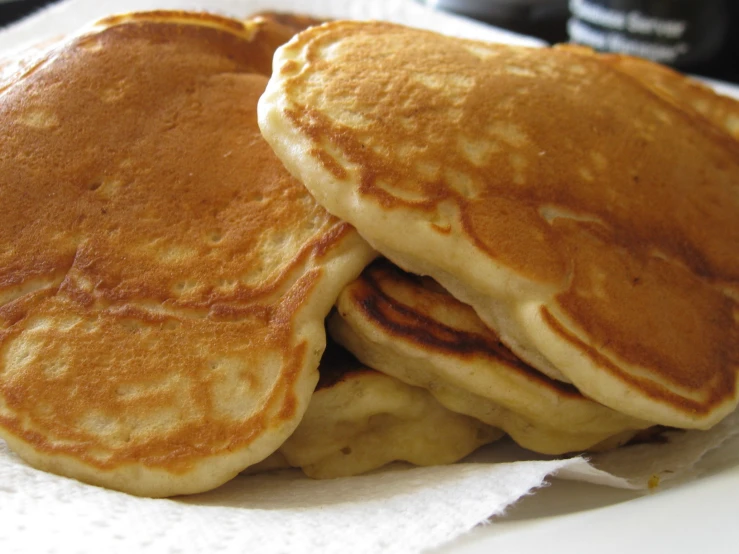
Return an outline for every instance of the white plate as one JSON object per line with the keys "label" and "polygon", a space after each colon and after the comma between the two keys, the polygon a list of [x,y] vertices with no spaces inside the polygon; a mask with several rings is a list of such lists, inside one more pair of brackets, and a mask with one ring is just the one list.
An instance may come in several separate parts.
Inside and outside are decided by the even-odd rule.
{"label": "white plate", "polygon": [[480,554],[484,553],[527,554],[633,554],[648,553],[694,554],[699,552],[709,554],[736,554],[739,549],[739,468],[734,467],[663,492],[643,496],[633,492],[581,483],[555,480],[551,487],[541,490],[513,507],[507,516],[496,520],[493,525],[475,528],[472,532],[435,552],[439,554]]}

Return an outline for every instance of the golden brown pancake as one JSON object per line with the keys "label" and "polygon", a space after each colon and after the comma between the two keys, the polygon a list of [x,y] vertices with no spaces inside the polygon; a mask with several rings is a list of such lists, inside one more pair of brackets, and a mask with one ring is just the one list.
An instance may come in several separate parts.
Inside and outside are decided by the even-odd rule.
{"label": "golden brown pancake", "polygon": [[627,74],[647,87],[656,94],[680,108],[696,112],[727,132],[736,139],[739,139],[739,102],[733,99],[716,93],[711,88],[668,67],[637,57],[619,54],[597,54],[588,47],[568,45],[556,45],[557,48],[564,48],[583,55],[599,56],[600,60]]}
{"label": "golden brown pancake", "polygon": [[558,454],[589,449],[597,449],[625,442],[639,429],[650,427],[649,423],[626,416],[585,398],[572,385],[552,380],[518,359],[477,316],[472,308],[461,303],[428,278],[421,278],[405,273],[385,260],[377,260],[365,269],[360,277],[345,288],[339,296],[336,312],[329,319],[328,328],[330,335],[370,367],[397,378],[408,384],[425,388],[448,409],[477,418],[505,431],[521,446],[546,454]]}
{"label": "golden brown pancake", "polygon": [[0,437],[34,467],[138,495],[161,496],[199,492],[217,486],[276,450],[298,425],[318,378],[316,369],[325,344],[324,319],[342,286],[357,276],[374,254],[350,226],[329,215],[284,168],[260,136],[255,105],[267,82],[274,44],[263,37],[261,24],[176,12],[153,12],[108,18],[59,47],[4,87],[0,107],[0,203],[4,211],[0,229],[0,347]]}
{"label": "golden brown pancake", "polygon": [[379,251],[408,272],[430,276],[476,312],[518,356],[549,376],[573,383],[585,396],[633,417],[675,427],[709,428],[737,405],[739,358],[739,143],[701,117],[675,106],[600,58],[558,49],[532,49],[464,40],[380,22],[336,22],[309,29],[276,52],[274,73],[259,105],[260,129],[279,157],[329,211],[352,224]]}
{"label": "golden brown pancake", "polygon": [[448,464],[458,461],[478,448],[501,437],[502,432],[475,419],[446,409],[425,390],[408,385],[397,379],[366,367],[340,346],[330,341],[319,366],[320,380],[303,419],[291,437],[282,445],[276,457],[272,457],[273,467],[279,467],[280,455],[288,465],[299,467],[309,476],[315,478],[335,478],[360,474],[396,461],[405,461],[421,466]]}

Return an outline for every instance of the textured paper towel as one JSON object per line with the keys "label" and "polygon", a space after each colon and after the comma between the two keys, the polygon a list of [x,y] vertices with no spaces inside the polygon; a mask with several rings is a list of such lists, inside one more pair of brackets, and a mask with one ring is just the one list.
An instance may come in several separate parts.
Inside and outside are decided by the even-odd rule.
{"label": "textured paper towel", "polygon": [[[533,456],[514,448],[489,447],[474,457],[478,462],[431,468],[412,468],[399,464],[369,475],[326,481],[313,481],[294,470],[238,478],[210,493],[169,500],[141,499],[40,472],[21,463],[0,441],[0,548],[1,552],[72,550],[82,552],[244,552],[258,546],[259,552],[414,553],[442,544],[495,515],[542,484],[551,475],[633,489],[646,487],[653,474],[665,480],[695,477],[696,473],[739,461],[739,413],[735,413],[709,432],[674,433],[667,444],[634,446],[598,456],[598,464],[613,471],[612,475],[585,462],[582,458],[512,462],[501,461],[512,456]],[[701,468],[695,463],[703,454],[713,450],[711,465]]]}
{"label": "textured paper towel", "polygon": [[[543,484],[549,475],[632,489],[643,489],[658,476],[662,487],[699,476],[701,472],[739,462],[739,414],[735,413],[711,431],[668,434],[668,444],[634,446],[594,457],[592,466],[582,458],[563,460],[544,459],[509,444],[491,445],[463,464],[434,468],[410,468],[400,464],[370,475],[331,481],[312,481],[293,471],[239,478],[210,493],[172,500],[141,499],[37,471],[20,462],[0,440],[0,552],[31,551],[120,552],[316,552],[418,552],[448,541],[505,510],[511,504]],[[411,1],[315,1],[310,4],[288,0],[219,1],[135,0],[126,1],[68,0],[0,33],[0,51],[72,31],[89,21],[109,13],[152,8],[201,8],[239,18],[262,9],[293,10],[320,16],[387,19],[472,38],[536,44],[539,42],[431,11]]]}

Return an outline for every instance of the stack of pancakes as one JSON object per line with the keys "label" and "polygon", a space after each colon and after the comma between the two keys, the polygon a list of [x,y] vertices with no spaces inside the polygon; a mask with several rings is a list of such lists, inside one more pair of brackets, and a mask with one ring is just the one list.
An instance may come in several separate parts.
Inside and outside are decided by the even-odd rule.
{"label": "stack of pancakes", "polygon": [[547,454],[611,448],[656,425],[706,430],[736,407],[739,363],[739,143],[735,140],[739,107],[667,70],[628,58],[604,57],[574,47],[536,50],[460,40],[386,23],[335,22],[309,28],[276,50],[310,20],[257,18],[243,22],[183,12],[149,12],[108,18],[41,53],[3,64],[0,111],[0,200],[5,210],[0,233],[0,435],[24,460],[42,469],[138,495],[164,496],[209,490],[242,471],[296,465],[315,478],[354,475],[399,459],[421,465],[453,462],[506,433],[524,447]]}

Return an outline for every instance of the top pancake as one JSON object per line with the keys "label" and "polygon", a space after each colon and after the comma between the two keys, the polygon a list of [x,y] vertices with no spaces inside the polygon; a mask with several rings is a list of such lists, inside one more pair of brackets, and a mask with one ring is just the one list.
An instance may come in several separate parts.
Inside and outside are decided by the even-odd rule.
{"label": "top pancake", "polygon": [[266,84],[274,45],[263,37],[263,23],[245,23],[207,16],[159,12],[110,18],[53,50],[2,89],[0,160],[0,243],[0,413],[0,437],[36,467],[140,495],[159,496],[196,492],[215,487],[275,451],[300,421],[318,377],[316,370],[325,342],[323,320],[341,288],[359,273],[374,254],[350,226],[329,215],[283,167],[259,134],[255,105]]}
{"label": "top pancake", "polygon": [[649,88],[653,92],[682,109],[693,111],[701,115],[718,127],[722,128],[734,138],[739,140],[739,103],[732,98],[720,95],[699,81],[687,77],[668,67],[657,64],[645,59],[621,54],[597,54],[590,48],[568,44],[556,45],[556,48],[564,48],[583,55],[599,56],[600,60],[627,74]]}
{"label": "top pancake", "polygon": [[479,314],[522,359],[553,377],[571,381],[586,396],[635,417],[672,426],[706,428],[718,421],[736,406],[739,363],[739,193],[739,144],[700,115],[681,109],[595,56],[584,56],[562,49],[531,49],[462,40],[385,23],[336,22],[307,30],[276,52],[273,77],[259,104],[260,128],[280,158],[329,211],[353,224],[375,248],[409,272],[429,275]]}

